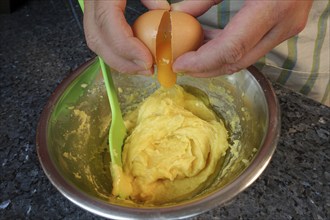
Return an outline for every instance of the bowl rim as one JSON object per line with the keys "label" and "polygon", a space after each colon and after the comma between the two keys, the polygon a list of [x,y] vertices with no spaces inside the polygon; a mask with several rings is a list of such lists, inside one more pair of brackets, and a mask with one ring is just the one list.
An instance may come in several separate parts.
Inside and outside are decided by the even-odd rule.
{"label": "bowl rim", "polygon": [[268,164],[276,148],[280,134],[281,121],[279,104],[274,90],[270,82],[256,67],[252,66],[246,68],[258,82],[262,89],[267,102],[268,114],[268,127],[266,136],[264,138],[262,146],[251,163],[239,176],[235,178],[231,184],[227,184],[220,190],[210,193],[209,196],[173,206],[167,206],[154,208],[142,207],[135,208],[122,206],[108,203],[103,200],[95,198],[82,191],[64,178],[60,173],[50,156],[47,144],[47,128],[52,111],[58,100],[62,95],[66,88],[86,69],[95,62],[97,62],[97,58],[92,58],[69,74],[58,86],[49,98],[40,116],[37,127],[36,138],[36,147],[39,160],[46,175],[52,184],[68,199],[82,208],[100,216],[108,218],[124,219],[129,218],[184,218],[193,216],[209,210],[215,207],[226,203],[253,183],[262,173]]}

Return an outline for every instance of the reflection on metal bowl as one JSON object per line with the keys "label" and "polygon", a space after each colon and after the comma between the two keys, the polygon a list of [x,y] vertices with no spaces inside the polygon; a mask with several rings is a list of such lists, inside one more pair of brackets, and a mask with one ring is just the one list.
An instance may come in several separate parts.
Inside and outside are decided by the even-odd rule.
{"label": "reflection on metal bowl", "polygon": [[[72,202],[89,211],[104,217],[113,218],[169,218],[193,216],[225,203],[250,185],[260,175],[267,165],[276,147],[280,130],[280,115],[276,96],[271,85],[267,79],[253,67],[247,69],[232,75],[206,79],[199,79],[186,76],[179,76],[178,84],[183,85],[186,89],[197,92],[201,97],[205,96],[214,110],[224,121],[230,135],[230,147],[220,170],[216,172],[217,177],[214,183],[200,194],[181,202],[156,206],[137,204],[117,199],[111,195],[112,183],[109,165],[110,158],[107,143],[108,129],[111,122],[111,113],[97,60],[93,59],[79,68],[60,84],[49,100],[40,118],[37,134],[37,149],[40,161],[47,176],[57,189]],[[155,78],[150,77],[113,73],[115,84],[118,88],[121,107],[126,113],[158,88]]]}

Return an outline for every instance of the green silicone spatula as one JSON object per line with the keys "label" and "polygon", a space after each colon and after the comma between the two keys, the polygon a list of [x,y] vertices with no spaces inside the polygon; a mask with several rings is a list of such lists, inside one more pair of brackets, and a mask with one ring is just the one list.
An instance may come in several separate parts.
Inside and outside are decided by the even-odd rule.
{"label": "green silicone spatula", "polygon": [[103,60],[99,56],[99,61],[106,89],[107,94],[109,101],[111,110],[112,118],[111,124],[109,132],[109,145],[111,160],[112,163],[117,165],[122,166],[122,159],[121,161],[122,149],[123,143],[126,136],[126,127],[125,127],[116,91],[111,74],[109,66],[106,65]]}
{"label": "green silicone spatula", "polygon": [[[120,179],[121,172],[117,173],[118,167],[122,172],[122,157],[121,159],[122,152],[122,148],[123,144],[126,134],[126,127],[125,127],[116,91],[111,75],[111,71],[109,67],[104,62],[100,56],[99,61],[103,76],[107,94],[109,101],[112,115],[112,119],[110,128],[109,133],[109,146],[111,161],[111,166],[116,168],[114,173],[112,174],[114,181],[118,178]],[[84,0],[79,0],[80,7],[84,11]]]}

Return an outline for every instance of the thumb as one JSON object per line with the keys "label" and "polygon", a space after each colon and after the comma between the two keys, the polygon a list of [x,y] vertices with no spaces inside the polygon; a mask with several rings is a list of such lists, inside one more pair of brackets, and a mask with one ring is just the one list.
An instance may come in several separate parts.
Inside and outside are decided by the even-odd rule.
{"label": "thumb", "polygon": [[146,7],[150,10],[158,9],[162,9],[169,10],[170,8],[170,6],[167,0],[141,0],[141,1],[145,7]]}
{"label": "thumb", "polygon": [[195,17],[197,17],[201,15],[211,8],[213,6],[218,4],[224,0],[204,0],[200,1],[192,0],[184,0],[177,3],[171,4],[171,10],[176,11],[180,11],[185,12]]}

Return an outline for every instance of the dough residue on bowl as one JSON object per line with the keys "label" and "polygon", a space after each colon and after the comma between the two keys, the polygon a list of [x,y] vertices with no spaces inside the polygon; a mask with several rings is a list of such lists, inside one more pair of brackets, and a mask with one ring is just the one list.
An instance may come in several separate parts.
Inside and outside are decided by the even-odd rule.
{"label": "dough residue on bowl", "polygon": [[[132,201],[155,204],[161,204],[180,201],[191,197],[199,193],[211,184],[216,177],[220,168],[220,164],[228,148],[228,133],[222,121],[207,104],[197,97],[187,92],[180,86],[177,85],[170,89],[160,88],[150,96],[135,110],[125,116],[125,124],[128,130],[128,135],[123,148],[123,171],[128,178],[126,184],[130,185],[132,189],[129,196]],[[112,192],[116,195],[116,189]]]}

